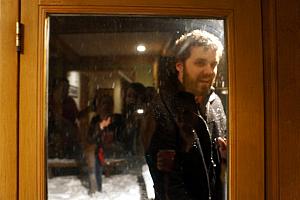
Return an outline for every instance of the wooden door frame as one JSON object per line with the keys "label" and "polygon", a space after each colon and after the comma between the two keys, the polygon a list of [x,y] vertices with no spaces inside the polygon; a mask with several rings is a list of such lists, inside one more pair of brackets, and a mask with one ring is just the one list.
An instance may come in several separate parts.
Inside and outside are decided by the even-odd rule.
{"label": "wooden door frame", "polygon": [[266,192],[266,199],[271,200],[276,200],[280,199],[279,192],[279,128],[278,99],[278,70],[277,35],[276,15],[277,7],[275,0],[266,0],[262,2],[262,19],[263,24],[262,28],[263,34],[264,63],[264,81],[265,113],[265,149],[266,147],[265,156],[265,167],[266,171],[265,176]]}
{"label": "wooden door frame", "polygon": [[18,54],[16,50],[16,23],[19,17],[19,12],[18,1],[5,2],[1,0],[0,9],[0,75],[0,150],[0,199],[17,199],[17,182],[18,176],[17,169],[18,151],[17,147],[18,139],[18,70]]}
{"label": "wooden door frame", "polygon": [[264,199],[264,173],[264,116],[263,93],[263,69],[262,64],[261,13],[259,0],[251,1],[231,0],[204,1],[188,0],[184,2],[167,0],[161,1],[143,1],[129,0],[125,2],[116,0],[112,1],[78,0],[74,1],[68,0],[53,1],[49,0],[28,0],[22,7],[22,20],[25,30],[25,40],[24,53],[21,57],[20,86],[20,161],[19,199],[44,199],[45,195],[45,158],[44,154],[45,150],[45,103],[46,79],[44,41],[44,18],[51,13],[78,13],[84,12],[88,13],[119,14],[172,15],[221,16],[226,17],[228,34],[227,40],[228,48],[229,83],[230,87],[229,94],[229,107],[230,113],[229,117],[230,147],[230,169],[229,174],[230,188],[229,192],[230,200]]}

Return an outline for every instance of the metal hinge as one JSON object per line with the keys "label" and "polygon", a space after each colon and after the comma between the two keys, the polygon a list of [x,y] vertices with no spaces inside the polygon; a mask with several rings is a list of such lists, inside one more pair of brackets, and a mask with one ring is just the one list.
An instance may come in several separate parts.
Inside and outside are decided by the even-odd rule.
{"label": "metal hinge", "polygon": [[23,27],[23,24],[19,23],[21,22],[16,22],[16,46],[17,52],[23,52],[23,29],[24,31]]}

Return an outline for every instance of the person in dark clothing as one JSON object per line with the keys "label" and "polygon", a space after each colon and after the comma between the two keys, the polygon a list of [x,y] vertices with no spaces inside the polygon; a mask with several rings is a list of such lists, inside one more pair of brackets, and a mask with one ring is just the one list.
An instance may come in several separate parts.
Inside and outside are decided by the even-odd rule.
{"label": "person in dark clothing", "polygon": [[[216,187],[218,180],[218,173],[216,161],[226,159],[226,141],[218,136],[224,136],[216,131],[212,133],[214,127],[217,129],[224,130],[223,134],[226,134],[226,119],[225,115],[217,109],[221,109],[220,105],[216,106],[216,113],[213,113],[214,107],[206,108],[212,103],[220,103],[217,97],[212,101],[208,100],[215,95],[211,89],[216,73],[216,68],[222,54],[223,48],[221,43],[215,36],[205,31],[195,30],[184,35],[176,41],[175,64],[176,73],[170,84],[166,84],[160,89],[160,93],[153,98],[150,108],[146,111],[142,131],[143,135],[142,139],[144,146],[146,160],[154,183],[155,197],[156,200],[203,200],[218,199]],[[208,120],[212,122],[210,127]],[[218,119],[217,120],[217,116],[222,116]]]}
{"label": "person in dark clothing", "polygon": [[129,84],[127,89],[126,89],[123,115],[124,119],[124,123],[123,127],[122,136],[123,141],[125,150],[127,151],[128,155],[132,156],[139,155],[140,153],[142,148],[140,142],[139,124],[143,114],[138,112],[143,112],[143,106],[146,100],[146,96],[145,94],[146,90],[145,86],[141,83],[137,82],[134,82]]}
{"label": "person in dark clothing", "polygon": [[92,105],[88,106],[81,110],[78,110],[75,100],[69,94],[69,87],[70,87],[68,79],[64,78],[55,78],[52,82],[50,89],[49,100],[48,125],[49,129],[48,142],[48,152],[49,158],[73,158],[80,160],[82,151],[81,147],[82,143],[80,135],[79,127],[79,123],[80,119],[86,116],[93,110]]}
{"label": "person in dark clothing", "polygon": [[226,148],[227,128],[227,121],[223,106],[220,97],[214,92],[214,88],[212,86],[209,93],[199,104],[199,110],[201,114],[206,121],[211,138],[213,144],[212,149],[213,153],[213,157],[215,165],[215,200],[221,200],[226,199],[225,194],[225,188],[226,190],[225,181],[225,175],[227,167],[227,152]]}
{"label": "person in dark clothing", "polygon": [[88,132],[88,140],[89,144],[96,144],[96,147],[94,151],[91,155],[86,155],[87,159],[88,168],[89,174],[89,193],[91,194],[97,191],[102,192],[102,179],[103,167],[105,163],[104,160],[104,147],[105,143],[112,143],[113,139],[113,132],[107,127],[112,123],[113,107],[113,97],[105,95],[101,97],[97,100],[96,113],[98,114],[92,118]]}
{"label": "person in dark clothing", "polygon": [[60,79],[56,79],[51,87],[52,91],[50,92],[49,99],[49,119],[48,152],[50,158],[79,158],[79,154],[80,150],[79,145],[79,140],[78,127],[76,121],[77,116],[79,112],[76,105],[75,101],[72,97],[68,95],[69,84],[67,79],[64,78]]}

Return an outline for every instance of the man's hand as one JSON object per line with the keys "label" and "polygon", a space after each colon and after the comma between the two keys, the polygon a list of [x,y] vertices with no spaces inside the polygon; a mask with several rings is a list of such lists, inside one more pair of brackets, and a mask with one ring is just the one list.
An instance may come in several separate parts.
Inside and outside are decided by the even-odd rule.
{"label": "man's hand", "polygon": [[112,118],[110,117],[106,117],[108,118],[103,119],[99,124],[101,130],[102,130],[108,126],[112,123]]}
{"label": "man's hand", "polygon": [[223,161],[226,161],[227,159],[227,142],[226,138],[219,137],[217,138],[218,148],[219,152],[221,157]]}

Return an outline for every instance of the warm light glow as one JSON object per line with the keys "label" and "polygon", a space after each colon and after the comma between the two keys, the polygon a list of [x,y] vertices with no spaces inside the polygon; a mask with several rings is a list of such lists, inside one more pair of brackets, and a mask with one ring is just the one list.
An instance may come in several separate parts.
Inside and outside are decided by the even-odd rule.
{"label": "warm light glow", "polygon": [[144,110],[142,109],[137,109],[137,113],[139,114],[143,114],[144,112]]}
{"label": "warm light glow", "polygon": [[141,45],[138,45],[136,49],[137,49],[138,52],[143,52],[147,49],[146,48],[145,46],[140,44]]}

